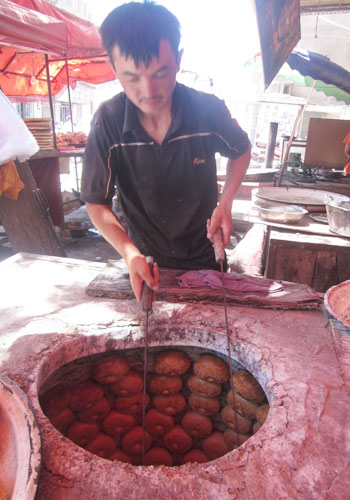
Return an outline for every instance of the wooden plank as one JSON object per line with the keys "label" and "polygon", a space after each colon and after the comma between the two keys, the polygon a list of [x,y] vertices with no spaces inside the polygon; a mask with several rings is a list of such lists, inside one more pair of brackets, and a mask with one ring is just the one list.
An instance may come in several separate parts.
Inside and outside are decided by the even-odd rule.
{"label": "wooden plank", "polygon": [[[262,308],[285,309],[317,309],[322,301],[318,294],[308,286],[283,282],[283,290],[271,293],[265,292],[247,292],[226,290],[226,301],[228,305],[239,305]],[[223,296],[222,289],[211,289],[207,287],[189,288],[183,288],[179,286],[176,277],[180,275],[186,271],[160,268],[159,289],[156,295],[158,300],[173,302],[197,302],[223,305]],[[97,275],[86,288],[87,295],[120,299],[133,299],[134,297],[130,284],[128,271],[124,261],[110,261],[102,272]],[[253,278],[259,281],[267,282],[262,278]]]}
{"label": "wooden plank", "polygon": [[[312,283],[312,287],[316,290],[323,292],[326,292],[328,288],[329,288],[335,284],[339,283],[338,270],[337,260],[335,251],[331,251],[325,252],[319,251],[316,255],[314,274]],[[350,253],[347,254],[350,256]]]}
{"label": "wooden plank", "polygon": [[48,213],[42,205],[40,201],[40,194],[30,169],[28,162],[20,163],[16,162],[16,166],[20,177],[25,186],[23,190],[19,193],[18,200],[13,200],[1,195],[0,200],[0,218],[12,247],[15,252],[27,252],[31,253],[58,256],[65,256],[65,253],[56,234]]}

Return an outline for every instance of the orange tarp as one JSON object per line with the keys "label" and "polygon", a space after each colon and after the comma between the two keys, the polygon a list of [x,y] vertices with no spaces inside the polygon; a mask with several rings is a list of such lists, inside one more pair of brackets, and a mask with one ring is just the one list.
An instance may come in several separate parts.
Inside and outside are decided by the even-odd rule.
{"label": "orange tarp", "polygon": [[[6,31],[6,42],[0,34],[0,88],[8,96],[44,96],[48,95],[47,79],[44,53],[49,54],[49,69],[52,94],[56,95],[67,84],[66,63],[68,68],[70,86],[74,85],[77,80],[95,84],[101,83],[115,79],[115,75],[109,64],[103,48],[97,26],[49,4],[43,0],[0,0],[0,28],[1,26],[1,14],[5,15],[8,4],[12,4],[13,13],[17,10],[17,25]],[[40,38],[41,44],[38,48],[38,29],[39,21],[36,16],[36,24],[27,20],[31,12],[34,17],[39,14],[47,17],[40,26],[41,34],[46,30],[47,34],[47,41],[45,45],[45,36]],[[60,29],[60,43],[55,43]],[[23,29],[21,31],[21,19]],[[24,11],[27,17],[23,16]]]}

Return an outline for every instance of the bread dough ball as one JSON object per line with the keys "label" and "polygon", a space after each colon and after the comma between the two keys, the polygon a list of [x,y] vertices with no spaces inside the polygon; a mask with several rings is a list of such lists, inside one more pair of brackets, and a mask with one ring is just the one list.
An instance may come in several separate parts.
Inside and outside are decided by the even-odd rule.
{"label": "bread dough ball", "polygon": [[256,414],[256,418],[260,425],[263,425],[266,420],[269,410],[269,404],[265,404],[257,408]]}
{"label": "bread dough ball", "polygon": [[[143,439],[143,431],[142,426],[136,426],[123,436],[121,442],[121,446],[123,451],[127,454],[131,456],[135,456],[143,454],[142,453]],[[145,429],[144,435],[145,439],[145,443],[144,447],[145,453],[151,446],[152,442],[152,438],[149,432]]]}
{"label": "bread dough ball", "polygon": [[222,388],[221,384],[209,382],[193,374],[188,380],[188,386],[191,392],[203,397],[214,398],[220,396]]}
{"label": "bread dough ball", "polygon": [[80,446],[84,447],[96,437],[99,431],[99,426],[95,423],[87,423],[78,421],[74,421],[69,427],[67,433],[67,437],[75,443]]}
{"label": "bread dough ball", "polygon": [[193,441],[191,437],[185,431],[180,425],[176,425],[170,432],[163,436],[163,440],[164,446],[174,453],[181,454],[186,453],[193,445]]}
{"label": "bread dough ball", "polygon": [[246,418],[234,411],[230,405],[225,406],[221,412],[221,416],[223,421],[227,427],[242,434],[250,434],[252,427],[252,420]]}
{"label": "bread dough ball", "polygon": [[149,450],[145,455],[145,461],[144,465],[148,466],[151,465],[161,465],[172,466],[173,464],[173,459],[171,455],[165,448],[159,447],[154,447]]}
{"label": "bread dough ball", "polygon": [[126,453],[125,454],[121,448],[118,448],[108,457],[107,458],[112,461],[117,460],[121,462],[132,464],[132,460],[130,456],[129,457]]}
{"label": "bread dough ball", "polygon": [[259,404],[263,402],[265,398],[265,394],[262,388],[258,382],[248,371],[242,370],[237,370],[232,376],[233,386],[235,391],[239,393],[242,397],[257,404]]}
{"label": "bread dough ball", "polygon": [[59,384],[50,389],[43,394],[40,398],[40,403],[44,414],[50,419],[51,419],[57,415],[65,408],[68,406],[70,398],[70,392],[63,385]]}
{"label": "bread dough ball", "polygon": [[154,374],[150,379],[148,387],[150,392],[159,395],[171,395],[176,394],[181,391],[183,385],[183,381],[181,376],[166,376],[162,375]]}
{"label": "bread dough ball", "polygon": [[203,450],[208,459],[211,460],[218,458],[224,455],[230,451],[225,441],[223,432],[215,431],[212,435],[205,439],[204,439],[202,444]]}
{"label": "bread dough ball", "polygon": [[148,410],[145,416],[145,428],[153,435],[157,436],[161,436],[165,434],[171,430],[174,426],[174,421],[173,417],[160,412],[153,408]]}
{"label": "bread dough ball", "polygon": [[69,426],[75,421],[75,414],[68,408],[64,408],[60,413],[51,419],[51,422],[55,428],[64,434]]}
{"label": "bread dough ball", "polygon": [[115,410],[111,410],[111,411],[105,418],[102,423],[102,429],[108,434],[114,437],[122,435],[129,431],[134,427],[135,423],[135,419],[133,415],[124,414],[119,412]]}
{"label": "bread dough ball", "polygon": [[100,431],[95,438],[86,446],[86,450],[100,457],[105,458],[109,457],[116,449],[116,443],[112,437]]}
{"label": "bread dough ball", "polygon": [[182,459],[182,465],[190,462],[191,463],[199,463],[199,464],[203,463],[208,462],[208,458],[202,450],[196,448],[191,450],[184,455]]}
{"label": "bread dough ball", "polygon": [[[117,410],[123,413],[130,414],[136,414],[142,412],[143,406],[143,400],[144,396],[142,391],[139,393],[124,397],[117,397],[114,402],[114,405]],[[146,399],[145,401],[146,409],[149,405],[150,399],[148,394],[146,394]]]}
{"label": "bread dough ball", "polygon": [[77,414],[79,420],[86,422],[97,422],[105,418],[109,413],[111,408],[108,398],[104,397],[88,409],[83,410]]}
{"label": "bread dough ball", "polygon": [[193,367],[194,374],[208,382],[215,383],[226,383],[229,379],[229,368],[227,364],[224,360],[219,357],[215,356],[211,354],[202,354],[199,358],[194,364],[194,369]]}
{"label": "bread dough ball", "polygon": [[89,381],[82,382],[76,385],[71,391],[69,406],[73,411],[78,412],[89,408],[97,403],[104,396],[102,387],[98,384],[91,380],[87,380]]}
{"label": "bread dough ball", "polygon": [[118,383],[111,384],[110,388],[113,393],[120,396],[127,396],[138,393],[143,391],[143,377],[140,373],[136,371],[130,370]]}
{"label": "bread dough ball", "polygon": [[202,397],[192,393],[189,397],[188,402],[189,406],[198,413],[205,416],[214,416],[219,412],[220,408],[220,403],[219,399]]}
{"label": "bread dough ball", "polygon": [[187,354],[183,352],[177,351],[165,351],[158,354],[155,360],[154,367],[155,372],[161,375],[171,376],[175,376],[182,375],[187,372],[190,367],[191,361]]}
{"label": "bread dough ball", "polygon": [[192,411],[188,411],[184,416],[181,423],[185,431],[192,437],[201,439],[209,436],[212,432],[212,422],[210,418],[206,416],[198,414],[199,413]]}
{"label": "bread dough ball", "polygon": [[100,383],[107,384],[112,384],[120,381],[126,374],[129,370],[129,365],[127,361],[124,357],[116,355],[112,355],[107,357],[102,358],[98,361],[96,363],[93,368],[93,378]]}
{"label": "bread dough ball", "polygon": [[248,439],[252,436],[249,434],[242,434],[238,433],[231,429],[226,429],[224,432],[224,438],[227,445],[230,450],[237,448],[242,444]]}
{"label": "bread dough ball", "polygon": [[238,392],[234,391],[234,399],[233,397],[233,393],[231,389],[227,394],[227,400],[228,404],[232,406],[238,413],[250,419],[255,419],[255,417],[258,406],[256,403],[247,400],[241,396]]}

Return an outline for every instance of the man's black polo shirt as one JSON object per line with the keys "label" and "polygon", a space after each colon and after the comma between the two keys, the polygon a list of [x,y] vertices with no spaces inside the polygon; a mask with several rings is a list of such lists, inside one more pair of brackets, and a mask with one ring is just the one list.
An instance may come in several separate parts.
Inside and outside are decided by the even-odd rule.
{"label": "man's black polo shirt", "polygon": [[110,205],[116,186],[122,207],[129,225],[130,236],[143,254],[153,256],[160,266],[183,269],[196,269],[215,266],[213,248],[206,236],[206,222],[217,204],[218,193],[217,188],[215,153],[231,158],[238,158],[248,149],[249,141],[246,134],[231,117],[223,101],[212,95],[200,92],[177,83],[173,94],[172,123],[161,146],[155,142],[140,125],[135,107],[123,92],[102,104],[94,115],[85,153],[81,194],[81,199],[87,202]]}

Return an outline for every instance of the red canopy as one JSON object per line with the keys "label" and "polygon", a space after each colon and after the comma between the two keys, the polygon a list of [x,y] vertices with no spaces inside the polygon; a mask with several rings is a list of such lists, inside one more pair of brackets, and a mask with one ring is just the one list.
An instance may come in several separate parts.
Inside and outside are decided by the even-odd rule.
{"label": "red canopy", "polygon": [[13,2],[6,0],[1,0],[0,7],[0,44],[15,46],[22,49],[35,49],[39,51],[50,52],[54,54],[64,54],[67,50],[67,28],[65,23],[54,18],[14,4]]}
{"label": "red canopy", "polygon": [[[11,6],[12,12],[18,12],[15,16],[16,22],[9,25],[4,36],[0,35],[0,88],[7,96],[38,96],[48,95],[47,77],[44,52],[49,54],[49,70],[52,94],[57,94],[67,83],[66,66],[67,64],[70,86],[79,80],[96,84],[116,79],[115,75],[109,64],[103,48],[97,26],[49,4],[43,0],[0,0],[0,23]],[[39,26],[39,19],[42,14],[43,23]],[[28,50],[22,48],[28,46]]]}

